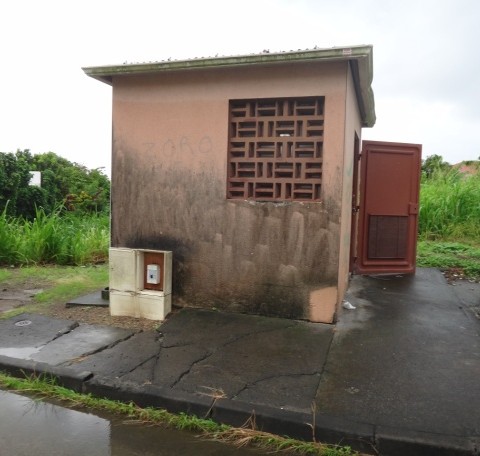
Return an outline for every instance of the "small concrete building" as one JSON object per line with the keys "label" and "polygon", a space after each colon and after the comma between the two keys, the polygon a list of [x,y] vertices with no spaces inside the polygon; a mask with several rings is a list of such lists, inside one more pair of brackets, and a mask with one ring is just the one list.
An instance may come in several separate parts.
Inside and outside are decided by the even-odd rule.
{"label": "small concrete building", "polygon": [[[86,74],[113,86],[113,109],[111,257],[111,291],[121,288],[121,282],[130,281],[123,289],[125,296],[148,290],[146,275],[152,278],[157,272],[146,267],[160,262],[167,270],[172,263],[172,286],[163,287],[164,313],[168,312],[171,300],[177,306],[194,306],[331,323],[346,291],[349,275],[352,222],[352,192],[354,168],[354,151],[359,149],[362,127],[371,127],[376,123],[372,87],[372,46],[356,46],[347,48],[315,49],[302,51],[83,68]],[[158,251],[164,252],[160,259],[144,259]],[[137,310],[131,314],[148,317],[150,313]],[[143,298],[155,293],[151,286]],[[127,309],[117,314],[130,314]]]}

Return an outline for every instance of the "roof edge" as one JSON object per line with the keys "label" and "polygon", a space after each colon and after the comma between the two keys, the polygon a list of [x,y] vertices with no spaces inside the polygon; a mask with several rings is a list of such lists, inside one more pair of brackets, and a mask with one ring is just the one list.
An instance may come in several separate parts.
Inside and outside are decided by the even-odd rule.
{"label": "roof edge", "polygon": [[372,127],[375,122],[374,98],[371,86],[373,75],[373,45],[358,45],[346,47],[336,47],[324,49],[311,49],[285,52],[253,54],[234,56],[228,56],[200,58],[154,62],[84,67],[81,69],[89,76],[111,86],[113,76],[141,74],[148,74],[160,72],[181,71],[259,65],[283,64],[291,62],[327,61],[348,61],[352,63],[352,71],[362,115],[363,126]]}

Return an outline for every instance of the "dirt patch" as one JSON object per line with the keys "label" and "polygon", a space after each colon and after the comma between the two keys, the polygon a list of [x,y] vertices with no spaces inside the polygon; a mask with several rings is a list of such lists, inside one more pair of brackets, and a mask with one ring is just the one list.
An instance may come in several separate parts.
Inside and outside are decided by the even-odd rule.
{"label": "dirt patch", "polygon": [[34,297],[38,293],[51,287],[52,285],[48,279],[32,278],[28,278],[21,280],[18,277],[18,270],[12,270],[12,277],[8,279],[4,280],[0,283],[0,314],[9,310],[16,309],[21,310],[24,306],[26,312],[39,314],[56,318],[74,320],[80,323],[106,325],[137,330],[154,330],[159,326],[160,322],[141,318],[125,317],[115,317],[111,316],[108,307],[86,306],[82,306],[66,307],[65,302],[61,302],[42,307],[43,306],[39,306],[32,311],[31,305],[35,303]]}
{"label": "dirt patch", "polygon": [[442,273],[445,277],[448,283],[452,284],[453,282],[466,280],[465,281],[472,283],[478,283],[479,281],[471,278],[466,275],[463,269],[464,268],[453,267],[442,271]]}
{"label": "dirt patch", "polygon": [[142,318],[125,317],[111,316],[108,307],[80,306],[66,307],[64,303],[50,305],[48,308],[40,310],[36,313],[57,318],[74,320],[81,323],[106,325],[130,329],[141,330],[155,330],[161,322]]}
{"label": "dirt patch", "polygon": [[24,306],[32,302],[35,295],[44,290],[40,289],[14,289],[2,287],[0,289],[0,313],[19,307]]}

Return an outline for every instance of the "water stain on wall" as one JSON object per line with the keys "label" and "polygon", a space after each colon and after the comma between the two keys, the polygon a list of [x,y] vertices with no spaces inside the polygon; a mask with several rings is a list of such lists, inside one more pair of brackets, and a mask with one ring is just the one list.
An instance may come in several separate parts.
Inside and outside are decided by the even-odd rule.
{"label": "water stain on wall", "polygon": [[114,163],[112,187],[112,247],[120,247],[171,250],[173,254],[173,303],[295,318],[308,318],[309,290],[336,284],[338,264],[338,209],[331,200],[327,211],[325,203],[275,203],[226,200],[224,176],[213,166],[205,163],[194,171],[183,163],[171,164],[167,167],[124,147],[117,149]]}

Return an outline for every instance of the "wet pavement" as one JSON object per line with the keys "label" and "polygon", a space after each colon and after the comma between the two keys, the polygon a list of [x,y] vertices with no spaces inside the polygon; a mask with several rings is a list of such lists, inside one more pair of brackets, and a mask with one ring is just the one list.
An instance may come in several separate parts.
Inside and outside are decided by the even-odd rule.
{"label": "wet pavement", "polygon": [[331,325],[193,309],[185,309],[172,316],[156,331],[138,333],[116,328],[88,325],[25,314],[0,323],[0,368],[16,375],[33,372],[50,372],[68,387],[95,395],[136,402],[141,406],[150,405],[210,417],[218,421],[240,426],[253,416],[260,429],[308,440],[314,437],[325,442],[348,444],[362,451],[384,455],[474,455],[480,445],[480,322],[474,311],[480,304],[480,285],[467,283],[455,286],[447,284],[440,272],[434,269],[419,269],[415,276],[352,277],[347,299],[357,308],[341,311],[337,325]]}
{"label": "wet pavement", "polygon": [[187,455],[210,456],[244,456],[265,454],[252,449],[244,448],[240,449],[217,442],[201,439],[190,433],[157,427],[147,426],[122,420],[112,416],[69,409],[53,403],[40,401],[0,390],[0,455],[28,456],[35,455],[62,456],[66,455],[75,456],[141,456],[168,456]]}
{"label": "wet pavement", "polygon": [[[438,445],[476,449],[480,440],[480,322],[465,303],[480,303],[480,285],[466,282],[453,286],[447,285],[439,271],[422,269],[414,276],[400,278],[393,276],[357,277],[350,291],[352,301],[358,306],[355,311],[345,312],[337,325],[336,333],[316,398],[317,407],[332,416],[348,416],[357,422],[377,424],[376,433],[392,439],[430,440]],[[457,293],[461,286],[468,295],[468,299],[462,304]]]}

